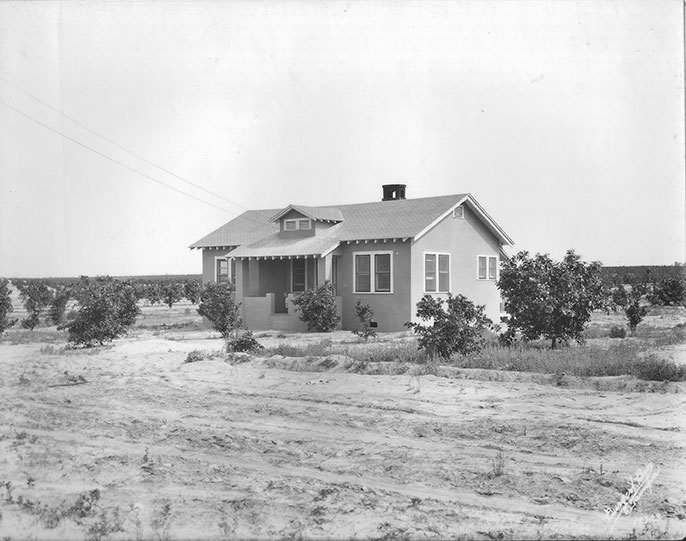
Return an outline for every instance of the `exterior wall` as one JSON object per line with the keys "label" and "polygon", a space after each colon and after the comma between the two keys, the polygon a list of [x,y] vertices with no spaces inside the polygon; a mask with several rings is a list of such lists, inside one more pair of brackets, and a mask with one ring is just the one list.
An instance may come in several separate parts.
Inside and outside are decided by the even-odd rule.
{"label": "exterior wall", "polygon": [[[486,305],[485,313],[495,323],[499,322],[500,312],[500,296],[494,280],[477,280],[477,256],[482,255],[499,257],[500,244],[497,238],[489,231],[472,211],[465,206],[464,219],[454,218],[450,215],[443,220],[417,241],[413,243],[412,252],[411,308],[413,321],[417,321],[416,316],[416,305],[425,293],[424,272],[424,252],[450,252],[450,291],[453,295],[462,294],[477,305]],[[446,294],[430,293],[445,298]]]}
{"label": "exterior wall", "polygon": [[[337,283],[337,293],[342,299],[342,329],[351,330],[360,325],[356,315],[355,308],[358,298],[370,305],[374,314],[374,319],[378,324],[377,330],[381,332],[388,332],[405,330],[404,323],[410,320],[411,315],[410,306],[410,242],[403,242],[353,243],[340,246],[332,253],[339,256]],[[393,293],[354,293],[354,279],[353,252],[373,252],[375,251],[393,251],[392,275]]]}
{"label": "exterior wall", "polygon": [[215,281],[215,258],[228,254],[231,250],[221,249],[216,249],[202,248],[202,283]]}

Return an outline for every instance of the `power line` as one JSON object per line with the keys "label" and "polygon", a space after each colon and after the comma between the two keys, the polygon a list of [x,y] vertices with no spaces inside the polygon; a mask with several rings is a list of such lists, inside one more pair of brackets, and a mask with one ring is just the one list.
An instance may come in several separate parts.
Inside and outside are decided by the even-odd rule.
{"label": "power line", "polygon": [[129,170],[169,189],[205,204],[231,214],[235,214],[235,212],[219,206],[199,198],[193,195],[178,189],[138,170],[87,145],[52,127],[36,119],[24,112],[1,100],[0,103],[19,114],[32,121],[61,136],[80,146],[89,150]]}
{"label": "power line", "polygon": [[164,167],[159,165],[128,149],[104,135],[90,128],[74,118],[68,115],[8,80],[0,75],[0,80],[6,84],[16,89],[47,108],[57,113],[75,124],[102,139],[148,164],[163,171],[173,177],[226,202],[244,210],[251,210],[218,194],[207,189],[200,185],[182,177]]}

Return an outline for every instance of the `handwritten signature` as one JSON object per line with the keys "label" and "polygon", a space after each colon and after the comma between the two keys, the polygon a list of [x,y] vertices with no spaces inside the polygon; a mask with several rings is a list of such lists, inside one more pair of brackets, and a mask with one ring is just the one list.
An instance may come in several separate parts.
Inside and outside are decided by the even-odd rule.
{"label": "handwritten signature", "polygon": [[611,532],[614,527],[617,520],[620,514],[628,515],[636,506],[645,491],[648,490],[652,492],[652,483],[658,475],[660,470],[658,465],[656,468],[651,462],[644,468],[639,470],[635,476],[629,480],[630,487],[622,496],[619,502],[612,507],[605,508],[606,519],[612,523]]}

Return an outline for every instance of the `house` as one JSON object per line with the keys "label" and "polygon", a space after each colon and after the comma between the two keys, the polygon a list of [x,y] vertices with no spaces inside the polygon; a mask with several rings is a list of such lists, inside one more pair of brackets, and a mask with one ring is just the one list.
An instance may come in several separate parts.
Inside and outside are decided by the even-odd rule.
{"label": "house", "polygon": [[201,249],[203,256],[203,281],[231,281],[235,287],[236,300],[241,303],[246,326],[251,329],[305,330],[291,301],[302,292],[330,280],[335,286],[342,328],[351,330],[359,325],[354,308],[358,299],[370,305],[379,331],[403,331],[405,322],[415,320],[416,304],[426,294],[443,296],[449,292],[464,295],[477,304],[485,305],[487,316],[498,322],[500,314],[500,296],[495,284],[504,247],[513,244],[512,240],[469,193],[412,199],[405,198],[406,186],[402,184],[384,185],[382,202],[315,207],[290,204],[286,208],[248,211],[191,245],[190,249]]}

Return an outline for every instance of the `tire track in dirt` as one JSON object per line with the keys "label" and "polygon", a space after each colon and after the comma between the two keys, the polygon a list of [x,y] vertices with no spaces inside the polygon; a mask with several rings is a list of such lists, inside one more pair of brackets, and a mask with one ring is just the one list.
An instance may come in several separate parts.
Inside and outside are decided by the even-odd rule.
{"label": "tire track in dirt", "polygon": [[[539,504],[506,497],[479,495],[470,490],[454,487],[447,489],[414,482],[402,484],[384,478],[329,472],[309,467],[290,464],[285,468],[281,465],[275,465],[254,455],[248,460],[235,455],[212,453],[176,444],[170,445],[145,444],[149,453],[164,456],[167,461],[173,457],[214,464],[256,473],[269,478],[309,479],[332,485],[340,485],[403,496],[408,499],[417,498],[479,509],[514,516],[543,518],[552,525],[574,531],[582,535],[597,535],[599,524],[605,524],[606,518],[603,512],[578,509],[568,506],[553,504]],[[128,451],[132,456],[140,451],[141,445],[103,436],[90,437],[87,442],[77,440],[72,433],[65,431],[31,430],[27,432],[58,443],[76,443],[98,449],[99,453]],[[635,520],[630,517],[619,517],[614,529],[615,535],[630,533],[635,526]],[[196,489],[187,486],[183,488],[184,496],[208,497],[208,488]],[[666,521],[657,522],[666,526]],[[226,494],[223,490],[216,494]]]}

